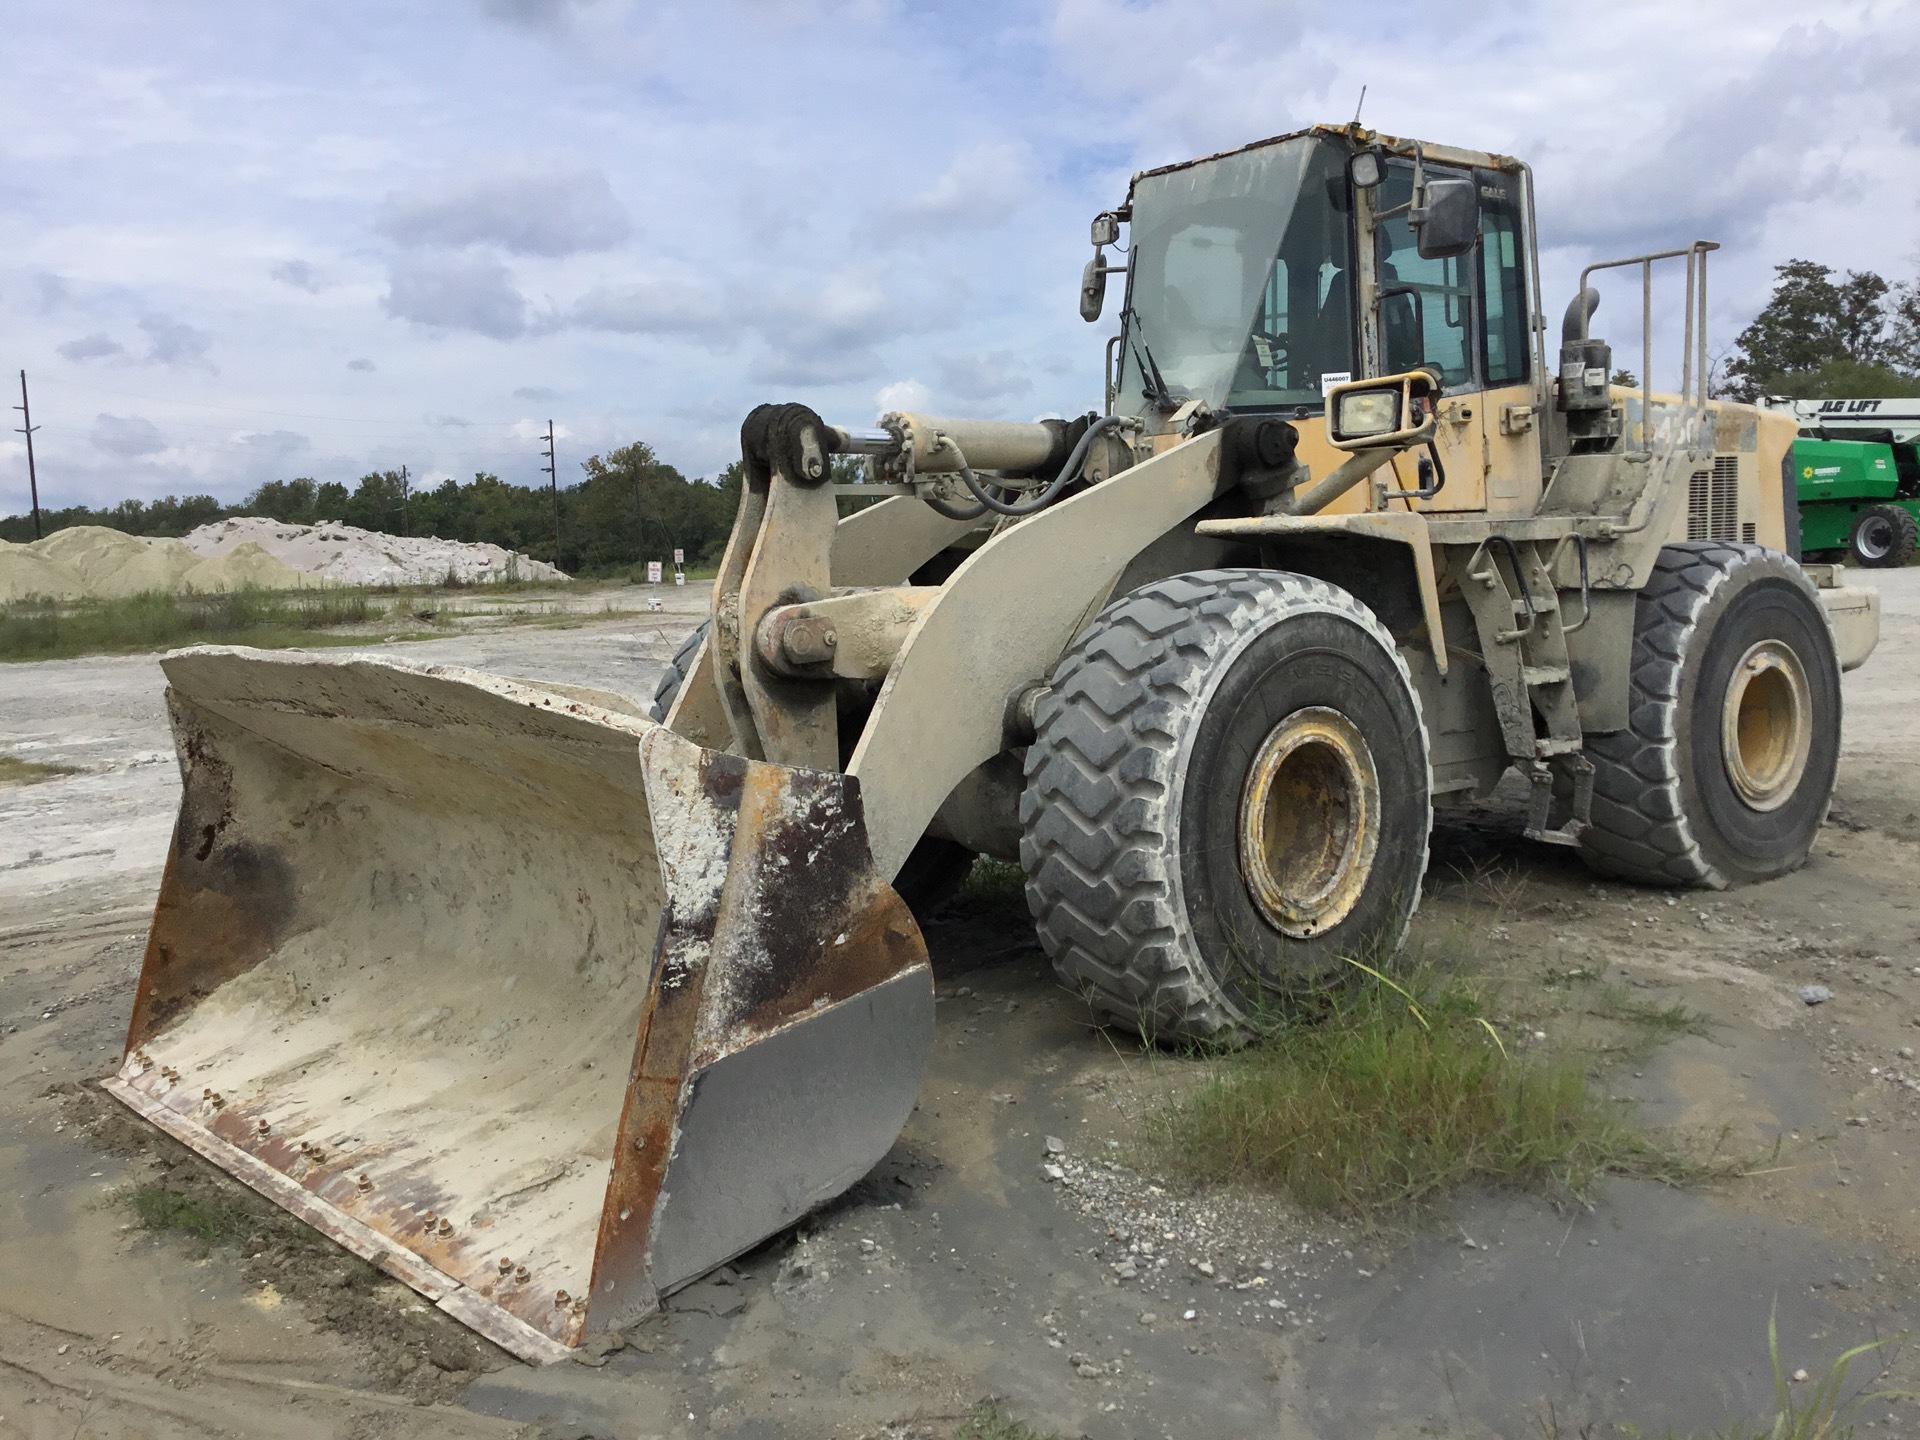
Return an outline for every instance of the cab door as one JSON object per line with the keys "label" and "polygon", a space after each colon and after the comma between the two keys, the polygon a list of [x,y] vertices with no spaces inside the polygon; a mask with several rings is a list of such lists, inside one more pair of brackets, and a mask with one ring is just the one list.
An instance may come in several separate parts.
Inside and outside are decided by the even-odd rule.
{"label": "cab door", "polygon": [[1484,389],[1478,408],[1478,426],[1484,449],[1485,505],[1494,514],[1526,514],[1537,508],[1542,482],[1539,425],[1532,371],[1532,338],[1528,324],[1529,281],[1524,269],[1528,253],[1523,227],[1519,177],[1501,171],[1475,171],[1481,203],[1481,240],[1473,257],[1479,313],[1479,360]]}
{"label": "cab door", "polygon": [[[1488,461],[1477,322],[1479,247],[1463,256],[1429,260],[1419,255],[1405,209],[1412,200],[1413,168],[1409,161],[1390,161],[1377,203],[1378,211],[1401,210],[1375,226],[1373,251],[1377,301],[1375,323],[1383,373],[1396,373],[1422,366],[1438,372],[1443,391],[1435,442],[1445,474],[1445,487],[1428,501],[1395,503],[1426,511],[1471,511],[1486,508]],[[1396,458],[1397,490],[1419,488],[1418,451]],[[1428,177],[1473,180],[1472,171],[1428,162],[1425,167]]]}

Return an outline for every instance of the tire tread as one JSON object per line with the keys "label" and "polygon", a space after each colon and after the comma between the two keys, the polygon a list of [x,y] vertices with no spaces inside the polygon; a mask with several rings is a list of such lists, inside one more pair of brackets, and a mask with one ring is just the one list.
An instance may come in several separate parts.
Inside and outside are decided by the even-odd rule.
{"label": "tire tread", "polygon": [[[1066,652],[1039,708],[1021,804],[1023,870],[1036,927],[1060,980],[1087,1000],[1096,1015],[1153,1037],[1207,1040],[1239,1037],[1247,1020],[1195,961],[1178,905],[1177,809],[1182,743],[1197,723],[1217,670],[1247,636],[1294,614],[1328,610],[1362,628],[1393,658],[1419,717],[1418,691],[1389,633],[1358,598],[1324,581],[1278,571],[1213,570],[1156,580],[1109,606]],[[1420,869],[1424,874],[1426,835],[1423,829]]]}

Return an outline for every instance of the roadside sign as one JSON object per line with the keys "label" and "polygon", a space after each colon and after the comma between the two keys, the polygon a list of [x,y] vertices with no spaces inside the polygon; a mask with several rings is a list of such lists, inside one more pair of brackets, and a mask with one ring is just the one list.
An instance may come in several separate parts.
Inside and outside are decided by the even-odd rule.
{"label": "roadside sign", "polygon": [[684,565],[684,550],[676,547],[673,551],[673,561],[677,569]]}
{"label": "roadside sign", "polygon": [[647,567],[649,584],[661,584],[663,576],[663,563],[659,561],[649,561]]}

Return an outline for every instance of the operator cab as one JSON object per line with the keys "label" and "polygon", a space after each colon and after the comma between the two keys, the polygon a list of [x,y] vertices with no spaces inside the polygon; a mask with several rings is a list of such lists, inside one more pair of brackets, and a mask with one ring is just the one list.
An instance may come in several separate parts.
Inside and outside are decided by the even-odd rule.
{"label": "operator cab", "polygon": [[[1525,383],[1530,379],[1522,173],[1452,151],[1437,159],[1425,148],[1352,129],[1319,128],[1134,177],[1126,206],[1095,221],[1096,255],[1082,288],[1082,314],[1097,319],[1106,272],[1127,274],[1113,393],[1114,412],[1151,419],[1197,400],[1211,410],[1278,413],[1294,418],[1321,413],[1327,388],[1352,379],[1429,368],[1445,393],[1466,393]],[[1126,266],[1107,266],[1099,250],[1103,234],[1116,238],[1121,219],[1131,222],[1131,244]]]}

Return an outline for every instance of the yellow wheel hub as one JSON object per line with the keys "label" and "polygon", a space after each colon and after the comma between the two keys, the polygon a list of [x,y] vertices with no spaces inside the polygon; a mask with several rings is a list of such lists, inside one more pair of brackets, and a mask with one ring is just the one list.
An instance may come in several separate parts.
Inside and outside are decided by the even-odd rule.
{"label": "yellow wheel hub", "polygon": [[1726,771],[1739,797],[1756,811],[1771,811],[1787,802],[1805,772],[1812,741],[1812,711],[1809,688],[1803,668],[1791,649],[1777,640],[1764,640],[1750,647],[1735,668],[1723,703],[1722,736]]}
{"label": "yellow wheel hub", "polygon": [[1378,777],[1369,748],[1354,724],[1343,714],[1325,707],[1306,707],[1284,717],[1263,742],[1247,774],[1240,806],[1239,861],[1250,896],[1266,919],[1290,938],[1308,938],[1330,929],[1352,911],[1362,892],[1378,848],[1381,806]]}

